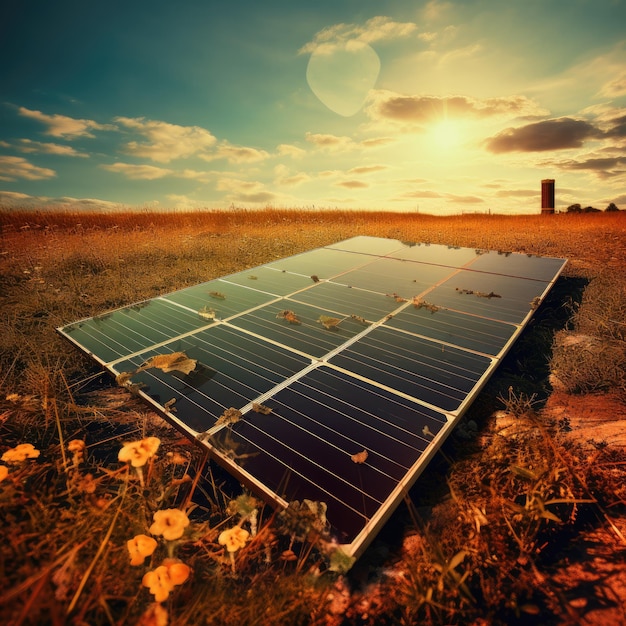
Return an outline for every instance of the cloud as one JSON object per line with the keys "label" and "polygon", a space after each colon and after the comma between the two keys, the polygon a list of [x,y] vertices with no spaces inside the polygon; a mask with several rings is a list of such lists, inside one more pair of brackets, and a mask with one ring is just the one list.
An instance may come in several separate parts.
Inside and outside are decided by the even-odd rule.
{"label": "cloud", "polygon": [[207,130],[198,126],[182,126],[154,120],[147,120],[142,117],[136,118],[116,117],[115,121],[125,127],[136,132],[147,140],[143,142],[131,141],[125,144],[124,151],[128,154],[139,157],[144,157],[160,163],[167,163],[176,159],[200,155],[215,145],[218,140]]}
{"label": "cloud", "polygon": [[573,160],[575,159],[554,162],[550,164],[564,170],[579,171],[588,171],[595,174],[598,178],[603,179],[613,178],[617,176],[623,176],[626,171],[626,156],[619,156],[597,157],[591,157],[580,160]]}
{"label": "cloud", "polygon": [[231,199],[235,201],[247,203],[261,203],[266,204],[271,202],[277,199],[276,194],[266,191],[262,191],[248,194],[246,193],[239,193],[234,195]]}
{"label": "cloud", "polygon": [[501,189],[495,193],[495,196],[499,198],[518,197],[522,198],[527,197],[534,197],[539,195],[539,190],[521,189],[515,189],[505,190]]}
{"label": "cloud", "polygon": [[176,174],[178,177],[186,179],[196,180],[200,182],[206,183],[210,181],[212,176],[210,172],[194,170],[190,169],[186,169]]}
{"label": "cloud", "polygon": [[242,146],[233,145],[227,142],[223,142],[213,154],[203,154],[199,155],[203,160],[210,161],[222,158],[233,164],[249,163],[261,161],[270,157],[270,154],[265,150]]}
{"label": "cloud", "polygon": [[289,168],[283,164],[279,164],[274,169],[275,177],[274,184],[281,186],[296,186],[305,182],[307,182],[312,178],[304,172],[299,172],[295,174],[291,174]]}
{"label": "cloud", "polygon": [[371,166],[361,166],[353,168],[348,170],[348,174],[367,174],[384,170],[388,169],[388,166],[382,165],[375,165]]}
{"label": "cloud", "polygon": [[327,27],[315,34],[314,38],[298,50],[299,54],[309,54],[315,52],[322,54],[330,54],[339,46],[351,41],[356,41],[366,44],[387,40],[392,40],[409,36],[417,30],[417,25],[412,22],[397,22],[386,16],[375,16],[363,24],[348,24],[342,23]]}
{"label": "cloud", "polygon": [[484,203],[484,199],[476,196],[463,196],[452,194],[445,194],[445,195],[449,201],[462,204],[475,204]]}
{"label": "cloud", "polygon": [[40,122],[48,127],[46,134],[59,138],[72,139],[80,137],[95,137],[89,130],[114,130],[115,126],[107,124],[100,124],[92,120],[78,119],[56,114],[50,115],[45,114],[39,111],[31,110],[24,107],[19,107],[18,112],[21,116],[36,120]]}
{"label": "cloud", "polygon": [[55,177],[56,173],[53,169],[39,167],[31,163],[23,157],[9,156],[0,156],[0,180],[5,181],[15,181],[16,179],[37,180],[42,180]]}
{"label": "cloud", "polygon": [[248,192],[263,190],[263,183],[256,181],[249,181],[227,177],[218,179],[216,186],[217,190],[222,191],[239,191],[242,189]]}
{"label": "cloud", "polygon": [[354,147],[354,143],[352,139],[346,136],[338,136],[330,134],[326,134],[306,132],[305,139],[319,148],[331,151],[345,150]]}
{"label": "cloud", "polygon": [[155,180],[173,174],[172,170],[149,165],[138,165],[118,162],[113,164],[104,164],[100,165],[101,168],[108,171],[121,174],[127,178],[133,180]]}
{"label": "cloud", "polygon": [[489,151],[496,154],[515,151],[524,152],[533,152],[568,149],[581,147],[586,139],[599,137],[601,133],[596,127],[586,121],[567,117],[563,118],[546,120],[515,128],[508,128],[487,140],[486,146]]}
{"label": "cloud", "polygon": [[623,71],[621,74],[605,83],[600,90],[600,95],[609,98],[617,98],[626,95],[626,71]]}
{"label": "cloud", "polygon": [[303,149],[293,145],[289,144],[281,144],[277,146],[277,151],[278,155],[283,156],[289,156],[293,158],[298,158],[302,157],[306,155],[306,151]]}
{"label": "cloud", "polygon": [[433,121],[454,117],[465,117],[484,118],[503,115],[517,117],[545,113],[536,103],[524,96],[519,95],[498,97],[483,99],[477,99],[464,96],[448,96],[444,97],[415,95],[404,95],[384,90],[375,90],[370,93],[370,102],[364,110],[372,120],[383,120],[395,122],[423,124]]}
{"label": "cloud", "polygon": [[15,147],[22,152],[29,153],[37,153],[50,154],[59,156],[80,157],[85,158],[89,156],[87,153],[77,151],[73,146],[69,146],[53,143],[43,143],[24,138],[19,140],[19,142]]}
{"label": "cloud", "polygon": [[390,137],[378,137],[380,138],[375,138],[363,140],[360,145],[366,148],[373,148],[390,144],[395,142],[396,140]]}
{"label": "cloud", "polygon": [[127,207],[119,203],[93,198],[85,198],[61,197],[53,198],[45,196],[34,196],[18,192],[0,191],[0,205],[12,208],[26,208],[41,209],[42,206],[59,208],[82,209],[107,211],[123,209]]}
{"label": "cloud", "polygon": [[433,199],[445,197],[441,193],[427,190],[422,191],[418,190],[416,191],[406,192],[401,195],[402,198],[428,198]]}
{"label": "cloud", "polygon": [[349,181],[344,181],[336,183],[336,186],[352,189],[362,188],[366,188],[370,186],[368,183],[362,181],[356,180],[347,180]]}

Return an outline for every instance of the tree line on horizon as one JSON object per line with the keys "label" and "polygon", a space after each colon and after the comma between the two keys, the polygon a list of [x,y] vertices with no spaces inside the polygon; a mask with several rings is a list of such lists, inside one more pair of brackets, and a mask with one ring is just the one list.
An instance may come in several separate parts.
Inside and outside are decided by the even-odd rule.
{"label": "tree line on horizon", "polygon": [[[567,207],[566,212],[569,213],[584,213],[601,212],[601,210],[591,206],[588,206],[583,208],[580,203],[576,203]],[[606,207],[605,212],[615,212],[621,210],[612,202]]]}

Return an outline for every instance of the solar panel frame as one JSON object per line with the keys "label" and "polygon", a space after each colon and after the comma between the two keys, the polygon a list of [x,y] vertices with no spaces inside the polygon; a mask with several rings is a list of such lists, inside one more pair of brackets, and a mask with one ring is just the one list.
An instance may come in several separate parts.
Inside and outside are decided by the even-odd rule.
{"label": "solar panel frame", "polygon": [[[59,327],[58,332],[113,374],[131,373],[136,392],[182,432],[209,451],[213,459],[274,506],[285,507],[295,499],[325,500],[331,533],[349,555],[359,557],[485,385],[562,272],[567,259],[403,242],[393,239],[359,236]],[[198,363],[190,374],[141,368],[154,355],[182,352]],[[232,406],[243,415],[236,423],[222,424],[219,417]],[[253,410],[261,402],[273,411],[268,416]],[[354,462],[355,453],[368,451],[366,462]]]}

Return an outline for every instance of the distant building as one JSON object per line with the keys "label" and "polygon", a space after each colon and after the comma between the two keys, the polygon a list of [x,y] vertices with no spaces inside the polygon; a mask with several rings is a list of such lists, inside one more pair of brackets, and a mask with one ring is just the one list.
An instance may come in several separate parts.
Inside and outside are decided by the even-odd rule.
{"label": "distant building", "polygon": [[555,179],[545,179],[541,181],[541,214],[554,214],[555,210]]}

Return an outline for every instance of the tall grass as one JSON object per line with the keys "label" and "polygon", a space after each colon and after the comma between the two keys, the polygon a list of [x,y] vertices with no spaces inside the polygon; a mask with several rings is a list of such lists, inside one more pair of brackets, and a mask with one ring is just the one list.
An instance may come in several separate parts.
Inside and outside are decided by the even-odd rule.
{"label": "tall grass", "polygon": [[[626,516],[625,452],[601,446],[592,457],[567,439],[567,425],[546,421],[531,393],[506,386],[525,383],[550,362],[548,317],[570,318],[568,328],[607,338],[623,347],[624,292],[613,276],[626,268],[625,213],[540,216],[471,215],[442,217],[390,213],[269,209],[178,213],[90,213],[0,211],[0,454],[30,442],[40,455],[11,465],[0,485],[0,568],[4,576],[0,599],[0,622],[9,624],[128,623],[156,624],[167,616],[171,624],[515,624],[530,618],[547,625],[584,618],[586,606],[573,603],[582,589],[557,577],[564,560],[577,558],[571,547],[589,529],[619,528]],[[97,367],[58,338],[53,328],[83,317],[356,235],[370,235],[434,243],[571,257],[566,276],[592,281],[580,306],[551,301],[532,329],[542,341],[524,340],[510,358],[509,371],[487,388],[467,419],[372,547],[346,576],[330,555],[306,509],[287,519],[248,499],[237,484],[124,389],[116,387]],[[156,535],[157,547],[142,565],[130,566],[127,542],[140,533],[149,535],[155,511],[172,508],[186,512],[191,522],[175,546]],[[171,555],[189,568],[189,575],[160,603],[142,582],[144,575],[160,566]],[[154,435],[162,442],[140,473],[117,459],[122,445]],[[251,534],[232,558],[220,541],[221,532],[238,525]],[[495,404],[506,409],[513,422],[505,432],[494,428],[489,416]],[[594,598],[600,601],[608,588],[598,579]],[[78,460],[76,449],[78,439],[87,447]],[[606,540],[622,546],[618,533]],[[255,534],[249,508],[256,509]]]}

